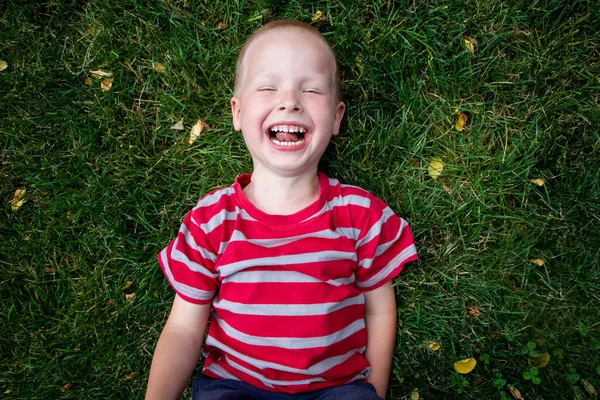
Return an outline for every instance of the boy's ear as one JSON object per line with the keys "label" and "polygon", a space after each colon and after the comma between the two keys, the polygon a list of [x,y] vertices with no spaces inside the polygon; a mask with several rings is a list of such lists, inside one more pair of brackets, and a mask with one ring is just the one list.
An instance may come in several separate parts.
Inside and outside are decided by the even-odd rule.
{"label": "boy's ear", "polygon": [[232,120],[234,128],[237,132],[241,130],[241,116],[240,99],[237,97],[232,97],[231,100]]}
{"label": "boy's ear", "polygon": [[333,130],[332,134],[335,135],[333,136],[338,135],[342,119],[346,108],[345,103],[340,101],[335,108],[334,113],[334,123]]}

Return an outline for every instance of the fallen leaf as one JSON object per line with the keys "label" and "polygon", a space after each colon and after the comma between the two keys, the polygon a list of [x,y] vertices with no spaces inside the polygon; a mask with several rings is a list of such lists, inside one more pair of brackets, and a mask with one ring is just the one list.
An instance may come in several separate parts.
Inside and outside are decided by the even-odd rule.
{"label": "fallen leaf", "polygon": [[461,374],[467,374],[471,372],[475,367],[477,363],[477,361],[473,358],[467,358],[469,359],[464,359],[454,363],[454,367],[457,372]]}
{"label": "fallen leaf", "polygon": [[126,301],[129,302],[133,301],[134,297],[135,297],[135,293],[130,293],[132,294],[125,294]]}
{"label": "fallen leaf", "polygon": [[162,72],[166,70],[166,68],[163,64],[157,63],[153,65],[154,70],[158,72]]}
{"label": "fallen leaf", "polygon": [[539,179],[533,179],[532,178],[531,183],[533,183],[539,186],[544,186],[545,182],[545,180],[541,179],[537,178]]}
{"label": "fallen leaf", "polygon": [[418,389],[414,389],[411,393],[411,400],[419,400],[419,394]]}
{"label": "fallen leaf", "polygon": [[217,26],[218,31],[219,30],[223,30],[227,28],[227,25],[225,23],[221,22],[219,22]]}
{"label": "fallen leaf", "polygon": [[590,395],[595,396],[597,395],[597,392],[595,388],[592,384],[587,381],[583,381],[583,385],[586,390]]}
{"label": "fallen leaf", "polygon": [[430,341],[428,344],[429,348],[433,351],[436,351],[440,349],[441,348],[440,344],[434,341]]}
{"label": "fallen leaf", "polygon": [[1,60],[0,61],[0,71],[5,71],[3,70],[7,69],[8,65],[5,61]]}
{"label": "fallen leaf", "polygon": [[482,313],[481,312],[478,308],[477,306],[470,306],[468,310],[469,315],[475,318],[476,318],[480,317]]}
{"label": "fallen leaf", "polygon": [[461,112],[460,112],[457,119],[455,126],[455,129],[458,131],[462,132],[466,127],[466,126],[468,119],[467,115]]}
{"label": "fallen leaf", "polygon": [[6,389],[4,393],[4,394],[8,394],[12,392],[11,391],[10,389]]}
{"label": "fallen leaf", "polygon": [[202,132],[204,128],[208,128],[208,126],[205,122],[200,119],[199,119],[197,123],[193,126],[190,132],[190,137],[188,141],[189,144],[193,144]]}
{"label": "fallen leaf", "polygon": [[364,64],[362,60],[357,56],[355,60],[355,64],[357,68],[358,68],[361,73],[364,71]]}
{"label": "fallen leaf", "polygon": [[113,73],[111,72],[104,71],[100,70],[95,70],[97,71],[90,71],[91,74],[98,79],[103,78],[109,78],[113,77]]}
{"label": "fallen leaf", "polygon": [[136,374],[136,372],[132,372],[131,374],[127,375],[122,379],[125,381],[129,381],[133,379]]}
{"label": "fallen leaf", "polygon": [[101,81],[100,85],[103,92],[106,92],[110,90],[112,86],[112,82],[109,79],[105,79]]}
{"label": "fallen leaf", "polygon": [[132,281],[128,281],[121,289],[121,290],[125,290],[129,288],[133,285],[133,282]]}
{"label": "fallen leaf", "polygon": [[441,158],[437,157],[435,159],[434,157],[428,167],[428,171],[429,175],[434,179],[437,179],[440,174],[441,174],[444,168],[444,164],[441,159]]}
{"label": "fallen leaf", "polygon": [[537,265],[541,267],[542,266],[546,263],[545,262],[543,259],[533,259],[531,260],[530,261],[530,262]]}
{"label": "fallen leaf", "polygon": [[439,179],[442,184],[442,188],[450,195],[452,195],[452,190],[446,183],[444,178],[441,178]]}
{"label": "fallen leaf", "polygon": [[319,10],[318,9],[312,18],[312,22],[316,22],[322,20],[324,17],[322,11]]}
{"label": "fallen leaf", "polygon": [[508,386],[508,388],[514,398],[520,400],[524,400],[524,398],[521,394],[521,393],[516,387],[512,386]]}
{"label": "fallen leaf", "polygon": [[477,44],[477,40],[468,36],[465,35],[464,37],[464,41],[465,45],[469,51],[473,54],[475,53],[475,45]]}
{"label": "fallen leaf", "polygon": [[72,388],[73,385],[70,383],[68,383],[66,384],[60,388],[60,390],[63,394],[64,393],[71,388]]}
{"label": "fallen leaf", "polygon": [[56,269],[54,268],[45,268],[45,272],[48,273],[55,273],[56,271]]}
{"label": "fallen leaf", "polygon": [[88,86],[92,86],[93,84],[92,80],[90,79],[92,78],[86,77],[85,81],[83,82]]}
{"label": "fallen leaf", "polygon": [[175,130],[184,130],[183,119],[182,119],[170,127],[170,129]]}
{"label": "fallen leaf", "polygon": [[17,189],[14,194],[13,198],[10,203],[11,203],[11,208],[13,212],[14,212],[18,211],[21,206],[27,201],[23,198],[26,192],[26,189]]}
{"label": "fallen leaf", "polygon": [[549,353],[544,353],[536,355],[533,359],[535,367],[540,368],[544,368],[549,362],[551,357],[550,357]]}
{"label": "fallen leaf", "polygon": [[67,219],[72,220],[73,218],[73,213],[71,211],[67,211],[67,213],[65,215]]}

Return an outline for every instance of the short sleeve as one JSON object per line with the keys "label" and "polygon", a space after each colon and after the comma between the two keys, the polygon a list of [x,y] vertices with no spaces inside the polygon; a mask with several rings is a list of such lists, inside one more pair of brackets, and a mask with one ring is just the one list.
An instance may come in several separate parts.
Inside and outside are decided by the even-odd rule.
{"label": "short sleeve", "polygon": [[186,301],[198,304],[206,304],[211,302],[218,287],[218,275],[215,269],[216,254],[211,248],[207,235],[203,231],[201,227],[194,218],[194,211],[192,210],[185,217],[176,238],[164,249],[158,255],[158,261],[169,283],[177,293]]}
{"label": "short sleeve", "polygon": [[356,286],[363,291],[374,290],[395,277],[401,272],[405,264],[418,258],[411,231],[406,221],[400,218],[381,200],[373,196],[356,244],[356,248],[358,263],[358,268],[356,272]]}

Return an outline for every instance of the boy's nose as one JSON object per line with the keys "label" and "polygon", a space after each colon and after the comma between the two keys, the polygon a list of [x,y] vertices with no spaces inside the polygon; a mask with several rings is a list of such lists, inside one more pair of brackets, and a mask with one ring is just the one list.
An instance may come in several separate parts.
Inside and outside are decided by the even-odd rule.
{"label": "boy's nose", "polygon": [[282,111],[301,111],[301,105],[298,96],[290,91],[286,91],[283,95],[280,103],[279,110]]}

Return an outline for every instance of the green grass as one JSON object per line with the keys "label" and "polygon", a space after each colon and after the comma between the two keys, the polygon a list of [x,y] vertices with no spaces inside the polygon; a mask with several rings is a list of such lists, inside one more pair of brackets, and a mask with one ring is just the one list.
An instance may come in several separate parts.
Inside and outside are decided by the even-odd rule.
{"label": "green grass", "polygon": [[[513,384],[528,399],[587,399],[584,380],[600,389],[600,266],[600,104],[600,5],[594,1],[462,1],[454,0],[395,2],[220,2],[119,0],[110,2],[57,0],[44,2],[12,1],[0,3],[0,58],[9,64],[0,74],[0,389],[6,399],[55,398],[142,398],[155,343],[174,297],[154,258],[173,236],[185,214],[206,191],[232,183],[233,177],[252,168],[239,133],[232,130],[229,108],[236,54],[245,37],[267,20],[291,16],[309,22],[318,8],[326,18],[316,23],[332,44],[340,62],[347,111],[341,134],[334,140],[323,161],[323,171],[349,184],[356,184],[374,192],[411,223],[421,259],[408,267],[397,283],[399,327],[389,399],[407,398],[416,387],[424,398],[502,398]],[[90,88],[84,82],[96,68],[115,73],[112,90],[103,93],[96,79]],[[539,371],[540,385],[527,378],[536,353],[550,353],[550,363]],[[192,146],[187,143],[188,130],[199,117],[211,126]],[[473,373],[459,377],[452,363],[471,356],[479,361]],[[443,181],[430,179],[426,167],[434,156],[444,159]],[[15,213],[9,203],[16,188],[25,188],[27,202]],[[453,129],[458,109],[470,116],[464,133]],[[465,34],[478,41],[474,56],[463,46]],[[168,129],[183,117],[186,131]],[[428,341],[440,342],[441,349],[433,353],[427,346]],[[538,177],[547,181],[542,188],[529,182]],[[542,267],[529,262],[537,257],[546,260]],[[166,66],[164,73],[153,70],[155,62]],[[62,393],[60,388],[69,382],[74,386]],[[135,292],[131,303],[124,296]]]}

